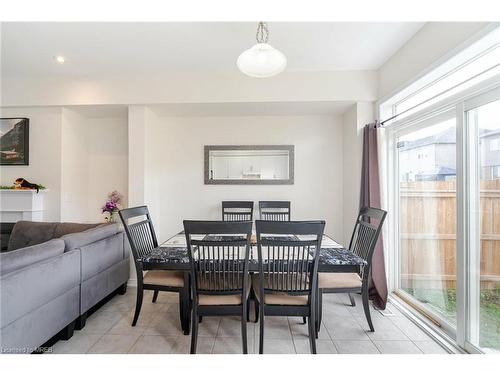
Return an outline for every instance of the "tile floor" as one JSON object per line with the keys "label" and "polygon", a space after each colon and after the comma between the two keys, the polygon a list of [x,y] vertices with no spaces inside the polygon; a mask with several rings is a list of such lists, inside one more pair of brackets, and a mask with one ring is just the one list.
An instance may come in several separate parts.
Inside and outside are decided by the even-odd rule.
{"label": "tile floor", "polygon": [[[74,335],[69,341],[58,341],[52,348],[54,353],[171,353],[188,354],[190,345],[190,336],[184,336],[180,329],[177,294],[160,293],[157,303],[151,303],[152,293],[146,292],[140,317],[136,328],[131,326],[135,303],[135,289],[130,287],[126,295],[117,295],[88,318],[85,328],[80,331],[75,331]],[[357,307],[348,306],[348,295],[336,294],[324,295],[323,323],[317,342],[317,353],[328,354],[342,353],[375,354],[446,353],[446,351],[397,310],[394,306],[389,306],[395,316],[384,316],[377,311],[371,311],[376,332],[369,332],[359,296],[356,296]],[[310,353],[307,332],[307,325],[302,325],[302,318],[266,317],[264,353],[277,354],[306,354]],[[198,353],[213,353],[220,354],[241,353],[240,323],[239,318],[231,318],[205,317],[199,327]],[[248,345],[250,354],[258,352],[258,324],[248,322]]]}

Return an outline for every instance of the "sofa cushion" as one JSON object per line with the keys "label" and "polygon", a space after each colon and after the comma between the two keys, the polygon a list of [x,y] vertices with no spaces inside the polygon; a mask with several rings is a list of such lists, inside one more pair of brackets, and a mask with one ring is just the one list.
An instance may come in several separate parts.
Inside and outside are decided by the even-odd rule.
{"label": "sofa cushion", "polygon": [[63,236],[68,234],[81,232],[90,230],[90,229],[102,226],[106,226],[108,223],[70,223],[65,222],[61,223],[58,223],[55,230],[54,237],[59,238]]}
{"label": "sofa cushion", "polygon": [[13,251],[1,253],[0,256],[0,274],[3,275],[13,271],[43,260],[54,257],[63,253],[65,248],[65,244],[63,240],[59,239],[53,239],[43,243],[18,249]]}
{"label": "sofa cushion", "polygon": [[20,221],[15,224],[10,237],[8,247],[8,251],[16,250],[21,248],[38,244],[48,241],[54,238],[58,238],[66,234],[84,231],[105,224],[95,223],[91,224],[69,223],[45,222]]}
{"label": "sofa cushion", "polygon": [[78,248],[81,255],[81,280],[84,281],[118,263],[124,259],[123,254],[123,233],[117,233],[111,236],[107,237],[100,240]]}
{"label": "sofa cushion", "polygon": [[54,299],[79,285],[80,275],[80,258],[79,251],[76,250],[68,253],[64,253],[1,276],[0,301],[9,301],[9,303],[0,303],[0,326],[4,327],[14,321]]}
{"label": "sofa cushion", "polygon": [[13,229],[9,240],[8,249],[10,251],[42,243],[53,239],[57,223],[47,222],[18,221],[15,225]]}
{"label": "sofa cushion", "polygon": [[120,232],[119,226],[116,224],[105,224],[77,233],[73,233],[65,235],[61,237],[64,240],[66,248],[66,251],[68,251],[88,245],[106,238],[114,235]]}

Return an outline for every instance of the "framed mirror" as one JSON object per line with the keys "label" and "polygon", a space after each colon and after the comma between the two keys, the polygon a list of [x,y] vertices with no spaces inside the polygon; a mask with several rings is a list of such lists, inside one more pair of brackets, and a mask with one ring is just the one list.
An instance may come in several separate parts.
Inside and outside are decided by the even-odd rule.
{"label": "framed mirror", "polygon": [[257,184],[261,185],[288,184],[294,184],[294,145],[206,145],[204,148],[204,178],[205,184]]}

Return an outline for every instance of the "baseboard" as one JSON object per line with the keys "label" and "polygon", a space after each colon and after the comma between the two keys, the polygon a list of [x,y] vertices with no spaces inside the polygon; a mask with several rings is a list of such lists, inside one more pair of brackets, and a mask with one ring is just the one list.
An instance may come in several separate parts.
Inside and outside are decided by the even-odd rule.
{"label": "baseboard", "polygon": [[135,278],[130,278],[127,283],[127,286],[130,287],[137,287],[137,279]]}

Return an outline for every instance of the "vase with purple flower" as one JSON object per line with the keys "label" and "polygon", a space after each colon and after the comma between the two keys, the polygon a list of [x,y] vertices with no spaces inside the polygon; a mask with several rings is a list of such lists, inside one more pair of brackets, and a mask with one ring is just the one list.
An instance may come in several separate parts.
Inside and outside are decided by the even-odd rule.
{"label": "vase with purple flower", "polygon": [[118,221],[118,212],[121,207],[121,203],[123,198],[123,196],[116,190],[108,194],[108,199],[102,208],[102,213],[108,215],[104,218],[108,222],[113,223]]}

